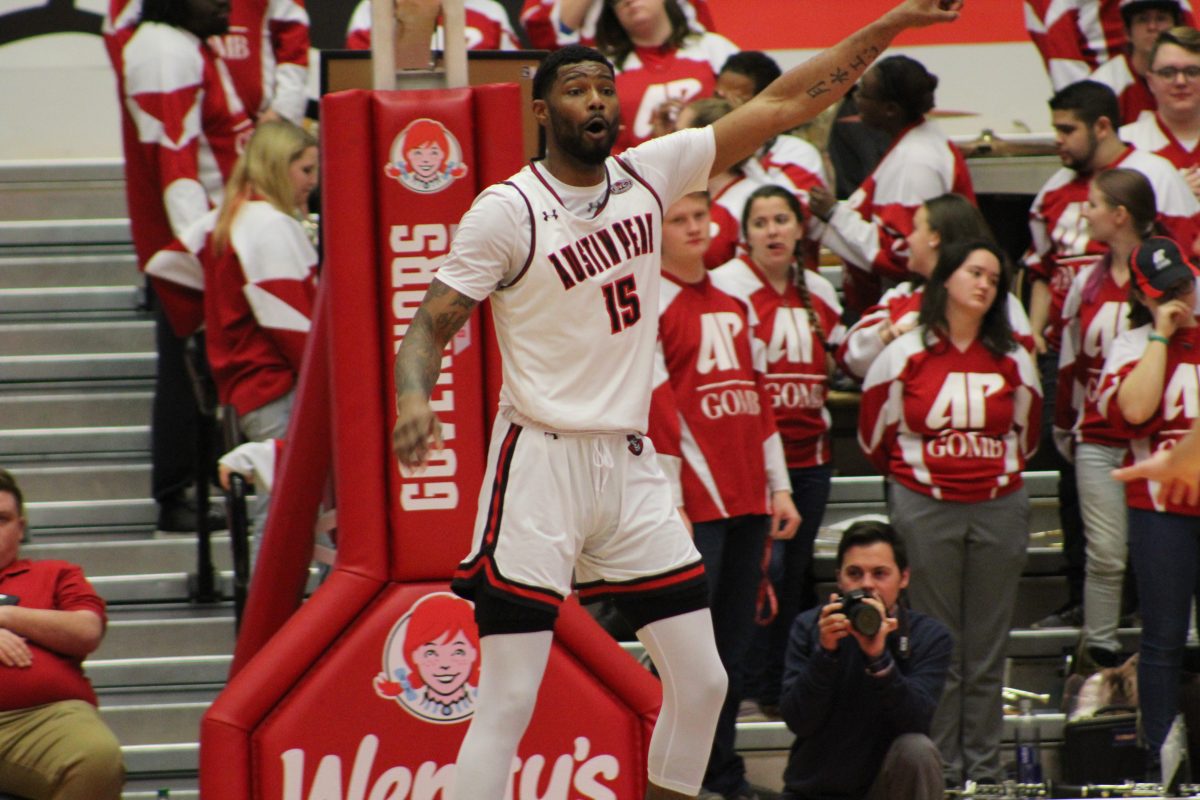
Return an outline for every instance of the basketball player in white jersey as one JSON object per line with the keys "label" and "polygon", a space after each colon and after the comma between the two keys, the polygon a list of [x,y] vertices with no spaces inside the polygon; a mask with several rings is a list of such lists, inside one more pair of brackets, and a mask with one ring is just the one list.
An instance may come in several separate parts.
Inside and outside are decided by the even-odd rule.
{"label": "basketball player in white jersey", "polygon": [[708,177],[749,156],[768,138],[795,127],[842,97],[900,31],[956,19],[963,0],[907,0],[850,37],[781,76],[761,93],[708,128],[684,130],[625,151],[619,159],[609,155],[621,123],[612,66],[594,49],[568,46],[549,55],[534,78],[533,111],[546,133],[547,156],[476,198],[403,341],[395,362],[397,417],[392,444],[402,467],[418,468],[441,443],[440,425],[429,404],[445,346],[480,301],[490,296],[504,367],[503,385],[480,502],[472,552],[457,570],[452,588],[475,602],[483,663],[478,706],[457,758],[453,800],[504,800],[513,757],[532,712],[550,649],[557,610],[574,585],[584,597],[611,596],[633,625],[663,678],[663,705],[649,745],[647,800],[696,797],[727,684],[714,644],[702,566],[644,432],[647,426],[658,306],[662,211],[682,195],[704,189]]}

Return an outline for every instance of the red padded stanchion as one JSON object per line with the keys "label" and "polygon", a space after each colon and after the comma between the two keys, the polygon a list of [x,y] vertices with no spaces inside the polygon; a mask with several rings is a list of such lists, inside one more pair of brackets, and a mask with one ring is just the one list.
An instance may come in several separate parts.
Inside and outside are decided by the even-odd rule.
{"label": "red padded stanchion", "polygon": [[[348,92],[323,100],[324,251],[321,296],[281,471],[230,681],[201,723],[201,795],[226,800],[445,800],[459,744],[473,713],[478,682],[479,648],[470,603],[449,593],[446,581],[468,549],[486,449],[485,417],[493,412],[499,372],[484,380],[485,331],[478,314],[449,347],[432,402],[443,422],[447,448],[422,472],[401,476],[389,449],[394,407],[392,364],[396,348],[453,236],[454,227],[480,188],[520,168],[520,137],[475,139],[476,129],[519,129],[516,86],[429,92]],[[519,749],[510,800],[610,800],[643,796],[649,730],[661,699],[657,681],[629,658],[576,603],[567,602],[562,611],[537,710]],[[295,612],[311,548],[316,510],[331,469],[337,494],[338,560],[328,580]]]}

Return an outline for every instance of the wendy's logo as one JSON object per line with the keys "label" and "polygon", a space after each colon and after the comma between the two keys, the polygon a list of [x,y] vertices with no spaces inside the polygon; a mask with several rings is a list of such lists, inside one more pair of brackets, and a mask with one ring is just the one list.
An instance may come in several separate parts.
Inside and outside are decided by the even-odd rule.
{"label": "wendy's logo", "polygon": [[429,194],[440,192],[458,179],[467,176],[468,168],[463,162],[462,150],[457,139],[441,122],[427,118],[411,121],[394,140],[389,154],[390,160],[384,167],[385,174],[414,192]]}
{"label": "wendy's logo", "polygon": [[383,671],[373,679],[374,690],[379,697],[395,702],[412,715],[432,723],[445,724],[461,722],[473,715],[478,688],[480,661],[479,638],[471,603],[450,593],[440,592],[424,596],[393,626],[383,651]]}

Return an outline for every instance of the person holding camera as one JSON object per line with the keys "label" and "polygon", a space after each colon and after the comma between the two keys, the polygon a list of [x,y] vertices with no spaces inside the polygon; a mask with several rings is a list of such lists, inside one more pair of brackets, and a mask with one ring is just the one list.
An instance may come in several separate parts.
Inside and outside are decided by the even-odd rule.
{"label": "person holding camera", "polygon": [[835,798],[882,800],[938,800],[943,796],[942,764],[938,750],[928,733],[945,681],[954,645],[948,628],[936,619],[908,609],[900,598],[910,578],[906,548],[890,524],[865,521],[852,524],[844,533],[837,552],[837,583],[840,594],[831,594],[828,603],[800,614],[792,627],[786,657],[780,712],[795,736],[785,772],[782,799]]}
{"label": "person holding camera", "polygon": [[62,561],[21,559],[18,555],[26,524],[21,490],[10,473],[0,468],[0,793],[38,800],[119,800],[125,778],[119,742],[97,712],[97,697],[82,668],[82,660],[99,646],[106,630],[105,604],[76,565]]}

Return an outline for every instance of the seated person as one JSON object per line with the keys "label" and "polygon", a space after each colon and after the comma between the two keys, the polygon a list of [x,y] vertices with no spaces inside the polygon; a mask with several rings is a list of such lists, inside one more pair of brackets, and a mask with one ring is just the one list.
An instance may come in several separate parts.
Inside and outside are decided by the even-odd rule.
{"label": "seated person", "polygon": [[0,468],[0,792],[37,800],[119,800],[125,778],[119,742],[97,713],[97,697],[82,669],[82,660],[99,646],[105,631],[105,605],[76,565],[61,561],[33,561],[19,558],[18,549],[26,528],[21,491],[10,473]]}
{"label": "seated person", "polygon": [[906,550],[892,527],[884,522],[866,521],[853,524],[844,533],[837,552],[837,587],[844,594],[858,589],[866,593],[861,602],[874,611],[878,629],[872,636],[859,632],[844,612],[840,595],[832,594],[827,604],[800,614],[793,626],[787,650],[780,709],[788,728],[796,734],[784,775],[783,800],[826,798],[869,798],[873,800],[942,800],[943,778],[939,751],[928,735],[950,662],[953,641],[947,628],[934,618],[909,610],[899,599],[909,580]]}

